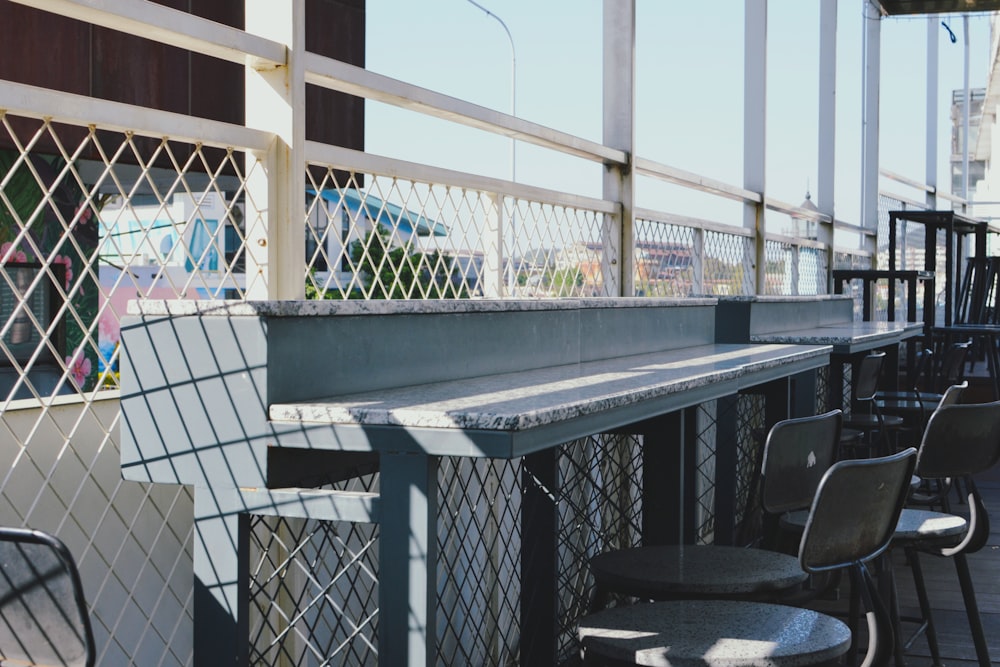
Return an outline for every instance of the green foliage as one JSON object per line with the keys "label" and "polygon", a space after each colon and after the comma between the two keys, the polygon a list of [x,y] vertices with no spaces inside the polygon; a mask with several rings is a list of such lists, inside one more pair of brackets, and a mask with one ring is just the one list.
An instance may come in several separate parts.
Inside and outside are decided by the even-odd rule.
{"label": "green foliage", "polygon": [[[362,289],[353,291],[345,298],[393,299],[422,298],[432,299],[455,298],[468,298],[469,292],[457,271],[454,258],[436,252],[424,253],[405,247],[392,247],[387,231],[379,225],[363,238],[353,241],[348,248],[351,265],[357,273],[362,283]],[[325,290],[317,288],[314,280],[306,280],[306,299],[338,299],[344,297],[337,289]]]}
{"label": "green foliage", "polygon": [[582,271],[577,267],[554,270],[547,277],[546,283],[553,292],[558,295],[569,295],[575,293],[577,289],[583,286],[584,282],[584,277]]}

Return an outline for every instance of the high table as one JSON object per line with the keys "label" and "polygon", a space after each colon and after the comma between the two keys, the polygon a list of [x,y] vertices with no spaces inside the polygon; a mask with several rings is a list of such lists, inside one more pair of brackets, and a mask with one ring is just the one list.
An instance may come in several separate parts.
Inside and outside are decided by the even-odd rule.
{"label": "high table", "polygon": [[[843,386],[843,367],[845,363],[855,363],[861,355],[874,350],[883,350],[887,353],[883,376],[889,388],[894,388],[899,368],[898,357],[899,343],[922,335],[924,326],[922,322],[886,322],[854,321],[853,299],[845,295],[819,295],[815,296],[758,296],[721,298],[717,310],[717,340],[731,342],[775,343],[790,344],[828,345],[832,348],[828,397],[830,409],[842,407],[835,397]],[[806,396],[801,399],[805,407],[798,412],[802,416],[815,413],[815,405],[810,405]]]}
{"label": "high table", "polygon": [[[787,378],[828,365],[831,346],[715,342],[715,300],[584,299],[543,301],[301,302],[134,302],[122,324],[122,470],[127,479],[195,486],[196,537],[195,664],[202,665],[245,661],[246,604],[240,586],[246,513],[379,523],[379,663],[419,666],[436,662],[437,470],[442,457],[519,458],[541,489],[558,484],[554,448],[576,438],[625,428],[644,434],[644,476],[657,481],[643,487],[644,527],[652,524],[657,506],[677,509],[687,462],[677,446],[686,408],[760,386],[776,385],[773,417],[787,415]],[[525,491],[521,509],[521,657],[523,664],[550,664],[555,656],[556,509],[551,493]],[[336,476],[358,461],[357,457],[374,457],[381,477],[378,495],[293,488],[288,480],[321,467]],[[210,626],[198,620],[211,609],[217,614]]]}

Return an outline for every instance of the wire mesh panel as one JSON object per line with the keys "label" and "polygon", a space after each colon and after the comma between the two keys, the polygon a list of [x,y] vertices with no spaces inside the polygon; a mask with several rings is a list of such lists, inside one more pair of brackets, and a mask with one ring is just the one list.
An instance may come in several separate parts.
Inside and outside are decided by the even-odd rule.
{"label": "wire mesh panel", "polygon": [[378,596],[377,525],[253,516],[251,523],[251,583],[249,593],[251,606],[250,665],[371,665],[377,663]]}
{"label": "wire mesh panel", "polygon": [[438,474],[439,511],[438,532],[437,652],[439,665],[501,665],[518,664],[520,632],[519,607],[521,592],[520,555],[521,541],[521,475],[520,460],[513,461],[448,457],[442,459]]}
{"label": "wire mesh panel", "polygon": [[590,558],[604,551],[636,546],[640,543],[642,514],[641,491],[642,487],[641,436],[600,435],[562,445],[558,456],[559,480],[556,496],[558,510],[557,553],[558,634],[557,655],[563,661],[580,653],[575,631],[577,619],[587,612],[594,591],[594,584],[588,565]]}
{"label": "wire mesh panel", "polygon": [[257,167],[246,168],[242,151],[155,135],[116,131],[97,125],[71,125],[0,112],[0,210],[0,409],[12,456],[0,481],[0,499],[5,523],[28,525],[60,534],[79,559],[95,629],[100,664],[185,664],[190,660],[192,501],[190,489],[174,485],[152,486],[123,482],[118,462],[119,323],[130,298],[242,298],[248,287],[266,280],[263,274],[245,278],[246,232],[263,222],[244,186]]}
{"label": "wire mesh panel", "polygon": [[[374,665],[378,659],[378,524],[357,522],[309,520],[283,517],[251,515],[249,532],[250,552],[248,597],[250,612],[249,643],[250,665],[322,666],[331,665]],[[350,491],[375,491],[378,487],[379,474],[364,474],[321,487]]]}
{"label": "wire mesh panel", "polygon": [[637,296],[684,297],[703,293],[703,254],[696,246],[696,242],[703,239],[701,231],[690,227],[646,220],[637,220],[634,227],[634,274],[635,288]]}
{"label": "wire mesh panel", "polygon": [[605,270],[611,264],[605,258],[618,255],[617,243],[607,229],[609,221],[603,213],[512,198],[476,190],[375,175],[366,175],[313,166],[308,171],[306,250],[307,260],[306,292],[310,298],[426,299],[511,296],[530,297],[610,296]]}

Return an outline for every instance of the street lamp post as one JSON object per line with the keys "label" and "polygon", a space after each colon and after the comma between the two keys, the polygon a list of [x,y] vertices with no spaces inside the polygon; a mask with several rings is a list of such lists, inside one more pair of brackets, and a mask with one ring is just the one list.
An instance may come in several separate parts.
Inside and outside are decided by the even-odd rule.
{"label": "street lamp post", "polygon": [[[498,16],[475,0],[466,0],[471,4],[481,10],[489,17],[495,20],[503,29],[508,39],[511,52],[511,75],[510,112],[511,116],[516,116],[516,51],[511,32],[505,22]],[[513,265],[513,257],[509,257],[507,262],[508,266],[507,271],[508,295],[513,293],[515,278],[515,273]],[[511,137],[510,153],[511,177],[513,183],[516,179],[516,139]],[[513,235],[516,231],[515,225],[516,210],[512,209],[510,224],[512,234],[512,244],[516,246],[516,239]]]}

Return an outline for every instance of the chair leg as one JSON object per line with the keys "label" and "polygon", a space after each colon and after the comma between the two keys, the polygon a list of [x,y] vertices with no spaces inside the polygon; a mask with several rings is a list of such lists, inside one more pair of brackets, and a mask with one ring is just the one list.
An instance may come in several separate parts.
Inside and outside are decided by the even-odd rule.
{"label": "chair leg", "polygon": [[987,644],[966,556],[964,552],[953,555],[962,592],[968,619],[980,667],[991,667],[991,663]]}
{"label": "chair leg", "polygon": [[[914,549],[906,549],[907,557],[911,567],[915,587],[922,618],[922,624],[921,628],[925,634],[934,667],[938,667],[942,665],[939,646],[928,597],[918,552]],[[913,637],[919,636],[919,631]]]}

